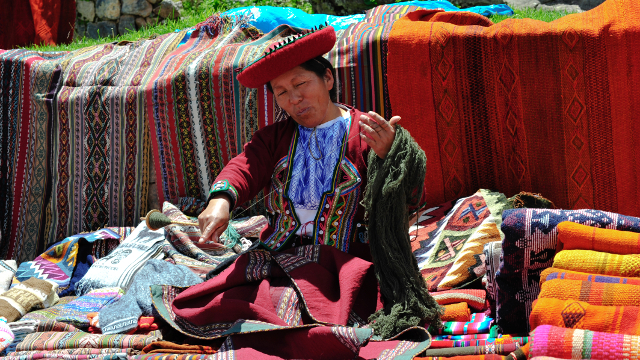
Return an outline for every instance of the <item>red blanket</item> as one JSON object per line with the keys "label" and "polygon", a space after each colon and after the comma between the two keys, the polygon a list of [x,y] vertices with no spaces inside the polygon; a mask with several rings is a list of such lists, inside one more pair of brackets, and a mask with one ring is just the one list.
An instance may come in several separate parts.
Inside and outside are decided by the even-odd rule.
{"label": "red blanket", "polygon": [[43,44],[52,45],[64,43],[70,43],[73,38],[76,10],[75,1],[65,0],[0,0],[0,37],[0,49],[10,49],[34,44]]}
{"label": "red blanket", "polygon": [[410,13],[395,23],[388,40],[388,86],[393,113],[403,118],[402,122],[426,152],[429,162],[426,180],[430,204],[469,195],[479,188],[495,189],[509,196],[523,190],[541,193],[563,209],[591,208],[636,216],[640,215],[640,173],[637,160],[640,144],[634,135],[640,133],[640,65],[640,2],[636,0],[608,0],[594,10],[570,15],[549,23],[531,19],[510,19],[494,24],[478,15],[470,13],[435,13],[423,10]]}
{"label": "red blanket", "polygon": [[210,340],[219,339],[224,341],[220,352],[232,352],[231,356],[251,358],[273,356],[284,358],[351,358],[385,350],[396,349],[398,355],[414,355],[428,347],[429,337],[421,327],[409,330],[396,340],[367,345],[372,338],[372,329],[362,327],[371,313],[382,307],[372,264],[328,246],[303,246],[281,253],[257,250],[242,255],[228,268],[207,282],[184,289],[162,286],[152,287],[154,305],[160,314],[172,327],[190,337]]}

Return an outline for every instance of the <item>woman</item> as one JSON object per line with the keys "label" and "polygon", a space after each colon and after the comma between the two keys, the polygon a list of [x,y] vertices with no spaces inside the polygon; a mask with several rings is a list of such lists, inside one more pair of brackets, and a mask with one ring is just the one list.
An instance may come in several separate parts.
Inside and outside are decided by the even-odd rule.
{"label": "woman", "polygon": [[401,119],[397,115],[388,121],[374,112],[365,113],[336,102],[336,83],[334,69],[322,56],[334,46],[336,39],[333,27],[325,27],[296,37],[289,41],[273,45],[264,56],[242,70],[237,78],[245,87],[256,88],[266,85],[273,94],[278,105],[290,115],[288,119],[266,127],[255,133],[251,141],[245,145],[243,153],[232,159],[221,172],[212,186],[208,205],[198,218],[202,234],[200,243],[219,242],[219,238],[228,225],[230,212],[236,206],[252,199],[264,187],[269,214],[269,225],[261,234],[260,240],[273,250],[281,250],[295,246],[313,244],[326,244],[365,259],[370,259],[364,209],[360,203],[366,185],[367,173],[366,159],[371,150],[383,160],[392,146],[395,136],[395,125]]}

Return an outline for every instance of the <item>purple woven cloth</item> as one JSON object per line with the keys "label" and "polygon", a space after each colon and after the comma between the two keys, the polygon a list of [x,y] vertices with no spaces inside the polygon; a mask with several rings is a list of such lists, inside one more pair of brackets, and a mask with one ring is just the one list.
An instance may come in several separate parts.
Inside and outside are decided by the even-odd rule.
{"label": "purple woven cloth", "polygon": [[504,333],[528,333],[529,317],[533,301],[538,297],[540,290],[540,273],[546,268],[551,267],[556,252],[557,238],[557,226],[560,222],[568,221],[591,226],[627,231],[640,232],[640,218],[631,217],[613,213],[595,210],[561,210],[539,209],[516,209],[504,211],[503,216],[502,227],[505,237],[502,247],[503,258],[496,276],[496,282],[498,287],[496,313],[496,322],[502,329]]}

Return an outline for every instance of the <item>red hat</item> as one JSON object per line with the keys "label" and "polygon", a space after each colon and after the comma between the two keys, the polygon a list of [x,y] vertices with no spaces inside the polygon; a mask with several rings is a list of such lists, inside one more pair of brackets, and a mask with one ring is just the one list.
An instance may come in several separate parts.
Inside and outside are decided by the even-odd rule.
{"label": "red hat", "polygon": [[270,46],[263,56],[243,68],[238,70],[237,80],[244,86],[248,88],[257,88],[265,84],[271,80],[303,63],[316,57],[323,55],[332,49],[336,41],[335,29],[331,26],[322,26],[303,33],[293,35],[281,41]]}

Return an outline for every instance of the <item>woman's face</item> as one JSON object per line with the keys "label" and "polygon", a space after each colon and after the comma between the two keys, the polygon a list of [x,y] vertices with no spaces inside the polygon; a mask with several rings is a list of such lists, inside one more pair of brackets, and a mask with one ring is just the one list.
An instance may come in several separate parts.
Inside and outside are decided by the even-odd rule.
{"label": "woman's face", "polygon": [[315,73],[298,66],[270,81],[277,104],[284,110],[299,124],[308,128],[312,128],[332,119],[330,109],[333,104],[330,98],[329,92],[332,88],[334,84],[334,78],[328,68],[324,76],[320,77]]}

